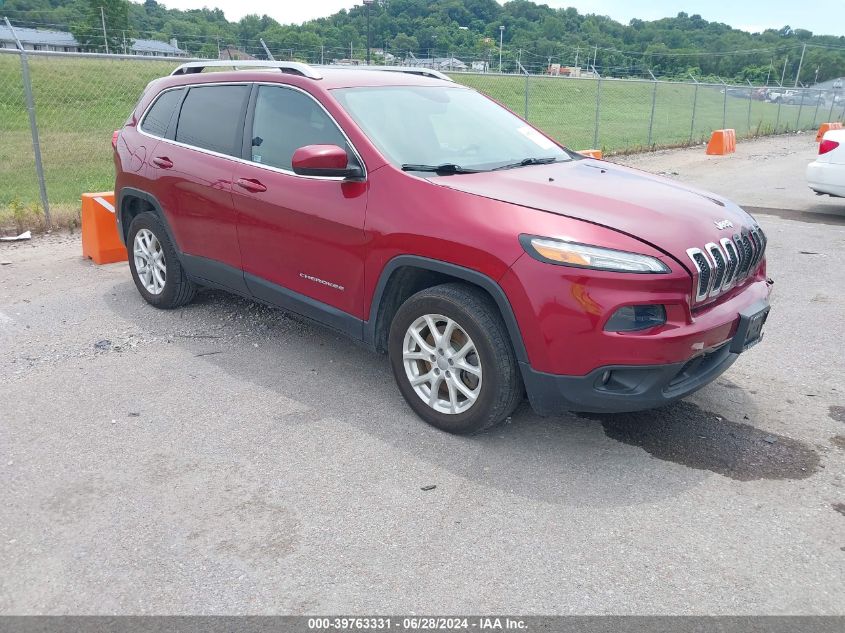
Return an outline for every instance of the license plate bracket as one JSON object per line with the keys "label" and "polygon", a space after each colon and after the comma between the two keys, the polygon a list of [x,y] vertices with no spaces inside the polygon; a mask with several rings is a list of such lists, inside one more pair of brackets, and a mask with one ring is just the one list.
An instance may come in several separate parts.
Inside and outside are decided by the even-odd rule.
{"label": "license plate bracket", "polygon": [[730,351],[734,353],[740,353],[752,347],[758,343],[763,339],[763,327],[767,319],[770,309],[768,303],[761,305],[758,304],[740,313],[740,320],[735,334],[731,343]]}

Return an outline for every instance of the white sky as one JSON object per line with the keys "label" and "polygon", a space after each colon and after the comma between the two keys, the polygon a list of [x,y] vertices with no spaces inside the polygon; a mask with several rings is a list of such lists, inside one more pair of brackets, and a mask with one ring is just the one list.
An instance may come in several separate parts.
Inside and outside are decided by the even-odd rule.
{"label": "white sky", "polygon": [[[840,19],[843,11],[843,0],[811,0],[810,4],[791,0],[627,0],[538,0],[553,7],[575,6],[581,13],[595,13],[607,15],[625,24],[633,18],[649,20],[673,16],[682,11],[692,14],[698,13],[706,20],[724,22],[738,28],[753,31],[786,26],[808,29],[818,34],[845,35],[845,20]],[[299,23],[314,18],[328,16],[342,9],[360,4],[360,0],[160,0],[162,4],[171,8],[188,9],[206,6],[221,8],[229,20],[238,20],[248,13],[267,14],[281,23]]]}

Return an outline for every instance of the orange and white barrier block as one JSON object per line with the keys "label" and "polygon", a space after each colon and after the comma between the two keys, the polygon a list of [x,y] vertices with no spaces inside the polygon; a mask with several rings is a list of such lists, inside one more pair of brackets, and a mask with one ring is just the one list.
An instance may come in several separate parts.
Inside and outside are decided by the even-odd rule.
{"label": "orange and white barrier block", "polygon": [[826,123],[822,123],[818,131],[816,138],[816,142],[821,142],[825,133],[830,130],[844,129],[841,122],[828,122]]}
{"label": "orange and white barrier block", "polygon": [[114,192],[102,192],[100,193],[86,193],[82,195],[81,221],[82,229],[82,248],[83,256],[91,259],[98,264],[104,264],[124,261],[128,259],[127,251],[118,234],[114,203]]}
{"label": "orange and white barrier block", "polygon": [[711,155],[725,155],[736,151],[736,135],[734,129],[721,129],[713,132],[706,148],[706,154]]}

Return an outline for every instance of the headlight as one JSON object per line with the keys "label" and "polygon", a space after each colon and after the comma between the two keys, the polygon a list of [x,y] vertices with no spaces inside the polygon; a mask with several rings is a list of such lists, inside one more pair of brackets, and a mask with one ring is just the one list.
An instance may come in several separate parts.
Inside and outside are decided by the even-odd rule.
{"label": "headlight", "polygon": [[656,258],[640,254],[547,238],[525,235],[521,235],[520,240],[527,253],[536,259],[549,263],[568,266],[620,272],[647,273],[667,273],[671,270],[662,262]]}

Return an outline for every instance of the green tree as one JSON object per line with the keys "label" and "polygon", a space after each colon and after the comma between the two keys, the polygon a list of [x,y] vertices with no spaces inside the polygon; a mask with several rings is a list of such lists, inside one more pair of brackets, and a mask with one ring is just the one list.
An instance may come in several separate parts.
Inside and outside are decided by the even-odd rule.
{"label": "green tree", "polygon": [[129,8],[127,0],[87,0],[78,19],[71,24],[70,29],[76,39],[84,50],[115,53],[123,51],[123,40],[124,34],[131,35],[131,30],[129,26],[128,13]]}

